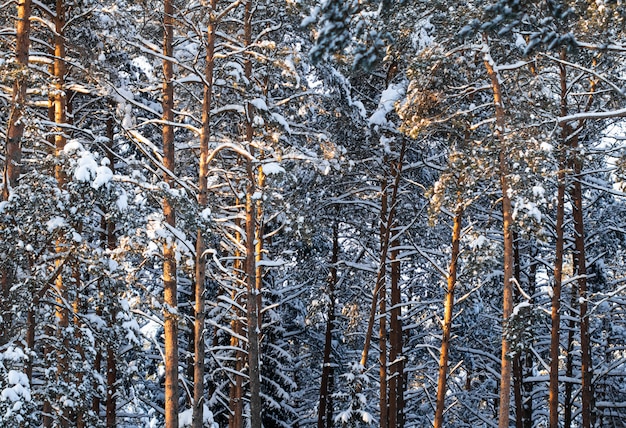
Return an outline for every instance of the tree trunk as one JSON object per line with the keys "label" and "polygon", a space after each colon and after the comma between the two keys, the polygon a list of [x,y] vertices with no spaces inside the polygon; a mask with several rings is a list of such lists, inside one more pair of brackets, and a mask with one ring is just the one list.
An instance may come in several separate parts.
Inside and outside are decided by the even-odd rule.
{"label": "tree trunk", "polygon": [[11,110],[7,126],[6,157],[4,169],[4,178],[2,200],[7,200],[12,186],[16,183],[20,173],[21,159],[21,141],[23,137],[25,124],[22,120],[26,98],[28,69],[28,61],[30,42],[30,30],[31,0],[22,0],[17,2],[16,39],[15,54],[17,63],[21,69],[13,83],[11,103]]}
{"label": "tree trunk", "polygon": [[[243,363],[245,356],[241,349],[242,343],[240,343],[238,336],[243,336],[242,324],[240,320],[241,315],[238,311],[237,307],[233,307],[233,319],[231,323],[231,328],[235,334],[231,336],[230,345],[235,350],[235,366],[234,383],[231,387],[229,393],[229,407],[230,411],[229,420],[229,428],[241,428],[243,423],[243,376],[242,378]],[[239,275],[243,272],[242,265],[242,255],[237,248],[234,255],[234,263],[233,268],[234,274],[239,280]],[[241,222],[239,218],[235,218],[236,229],[235,238],[236,242],[241,242],[242,239],[239,230],[241,230]],[[244,306],[235,286],[231,294],[231,299],[237,302],[240,307]],[[236,197],[235,205],[240,206],[240,200]],[[240,284],[237,280],[236,284]]]}
{"label": "tree trunk", "polygon": [[563,229],[565,202],[564,204],[565,184],[565,175],[562,161],[560,161],[560,166],[557,176],[558,183],[557,200],[556,231],[556,240],[553,293],[552,298],[551,321],[550,369],[549,384],[549,428],[558,428],[559,423],[558,419],[559,413],[558,407],[559,401],[558,397],[559,393],[559,377],[558,373],[559,367],[560,345],[560,303],[563,265],[564,241],[564,233]]}
{"label": "tree trunk", "polygon": [[[379,392],[380,422],[379,424],[380,428],[387,428],[388,424],[387,378],[387,350],[386,307],[386,268],[387,258],[385,253],[385,260],[381,259],[379,276],[380,280],[378,296],[379,304],[379,362],[380,366],[379,371],[379,381],[380,385]],[[388,215],[388,183],[385,177],[381,182],[381,200],[380,229],[379,234],[380,238],[381,248],[389,243],[383,243],[383,239],[390,239],[391,232],[387,233],[387,229],[391,229],[390,218]]]}
{"label": "tree trunk", "polygon": [[578,151],[578,143],[577,138],[571,138],[572,152],[574,156],[573,167],[574,177],[572,191],[574,228],[575,232],[575,253],[574,274],[578,279],[580,323],[581,371],[582,387],[581,398],[582,428],[591,428],[593,421],[593,397],[591,381],[592,372],[589,331],[589,320],[588,316],[586,264],[584,224],[583,213],[582,188],[581,184],[582,160],[581,155]]}
{"label": "tree trunk", "polygon": [[[521,359],[522,356],[519,350],[515,352],[513,360],[513,385],[515,405],[516,428],[523,428],[523,400],[524,400],[522,387],[524,378],[523,373]],[[514,274],[517,284],[522,284],[521,271],[520,254],[519,250],[520,244],[518,236],[515,232],[513,236],[514,244]],[[519,293],[514,293],[516,302],[520,301]]]}
{"label": "tree trunk", "polygon": [[[526,399],[523,404],[524,420],[524,428],[533,428],[533,403],[532,399],[533,387],[532,383],[529,382],[524,385]],[[535,258],[539,250],[533,247],[530,254],[531,258],[531,263],[529,268],[528,283],[528,293],[531,297],[535,294],[536,286],[536,279],[537,263]],[[534,356],[532,350],[528,349],[525,354],[524,365],[526,377],[529,377],[533,375]]]}
{"label": "tree trunk", "polygon": [[257,304],[256,275],[256,260],[255,256],[256,218],[255,202],[253,196],[255,192],[254,173],[252,162],[248,159],[247,164],[248,174],[250,182],[247,187],[246,198],[246,263],[245,267],[247,288],[247,321],[249,381],[250,389],[250,428],[262,428],[261,420],[262,404],[260,392],[260,358],[258,322],[259,316]]}
{"label": "tree trunk", "polygon": [[[560,305],[563,265],[564,251],[564,232],[563,228],[564,222],[566,180],[565,173],[567,155],[565,145],[570,133],[567,125],[563,125],[561,135],[562,139],[561,152],[559,156],[559,168],[557,174],[558,188],[557,192],[556,239],[553,295],[552,296],[551,324],[550,369],[549,394],[549,428],[558,428],[559,422],[559,374],[558,376],[560,349]],[[567,114],[567,78],[565,66],[560,64],[560,112],[563,116]],[[560,54],[563,60],[565,51]]]}
{"label": "tree trunk", "polygon": [[[163,278],[164,284],[164,339],[165,375],[165,428],[178,428],[178,358],[177,273],[175,254],[175,244],[173,240],[164,244]],[[173,108],[174,104],[173,77],[173,65],[169,58],[173,57],[173,0],[164,0],[164,17],[163,72],[164,76],[163,87],[163,99],[162,103],[164,124],[162,129],[163,139],[164,167],[174,174],[175,166],[174,128],[170,123],[174,120]],[[163,211],[166,223],[173,228],[175,224],[175,211],[167,196],[163,199]],[[165,174],[165,180],[170,186],[174,184],[170,174]]]}
{"label": "tree trunk", "polygon": [[319,406],[318,411],[318,428],[331,428],[333,421],[333,408],[331,395],[332,393],[331,386],[334,373],[331,360],[332,354],[332,336],[334,328],[335,312],[335,287],[337,283],[337,265],[339,252],[338,233],[338,222],[333,223],[333,243],[331,259],[330,275],[328,283],[328,294],[329,302],[323,359]]}
{"label": "tree trunk", "polygon": [[[111,428],[116,427],[117,383],[117,365],[115,348],[109,339],[106,348],[107,358],[106,362],[107,370],[107,374],[106,378],[107,384],[107,389],[105,407],[106,428]],[[112,116],[107,119],[107,152],[111,171],[115,174],[115,158],[113,154],[114,125]],[[106,245],[109,250],[115,250],[117,243],[115,233],[115,223],[110,220],[105,222],[105,231]],[[113,329],[116,324],[117,307],[111,306],[110,311],[109,329]]]}
{"label": "tree trunk", "polygon": [[[258,304],[257,275],[255,252],[257,248],[255,242],[257,235],[256,203],[254,197],[257,190],[255,170],[251,159],[246,159],[246,169],[248,180],[245,208],[246,212],[246,254],[245,267],[247,290],[247,309],[248,362],[250,393],[250,428],[262,428],[262,407],[260,374],[259,319],[260,308]],[[244,14],[244,45],[249,46],[252,41],[252,0],[246,0]],[[254,154],[252,143],[254,131],[252,121],[252,105],[248,102],[247,107],[246,130],[246,139],[250,153]],[[251,59],[248,55],[244,63],[244,74],[249,82],[252,76],[252,64]]]}
{"label": "tree trunk", "polygon": [[[575,281],[571,285],[570,306],[570,318],[568,324],[567,355],[566,360],[566,378],[571,379],[573,378],[574,366],[574,354],[573,356],[576,324],[575,320],[577,315],[575,309],[578,305],[578,287]],[[564,400],[564,421],[563,428],[572,428],[572,423],[573,386],[575,385],[569,380],[565,383]],[[576,257],[574,253],[573,256],[572,265],[575,265],[576,261]]]}
{"label": "tree trunk", "polygon": [[502,324],[503,328],[501,362],[501,376],[499,402],[499,413],[498,428],[509,428],[509,420],[511,381],[511,373],[510,344],[506,337],[506,325],[512,313],[513,307],[512,281],[513,275],[513,243],[511,227],[513,223],[511,202],[509,194],[509,188],[508,177],[509,169],[506,150],[506,143],[504,138],[505,126],[505,114],[503,106],[502,91],[497,73],[493,68],[491,56],[486,52],[484,64],[491,82],[494,98],[496,124],[494,135],[501,143],[499,156],[500,180],[502,195],[503,234],[503,256],[504,262],[503,277],[503,317]]}
{"label": "tree trunk", "polygon": [[[63,125],[66,124],[66,109],[67,103],[65,89],[65,75],[66,71],[65,60],[65,48],[64,31],[66,22],[64,0],[56,0],[56,13],[53,19],[55,27],[55,33],[53,38],[55,58],[53,64],[54,83],[53,106],[55,129],[54,127],[55,157],[60,157],[66,143]],[[62,349],[57,350],[58,354],[57,377],[64,383],[68,381],[69,369],[68,353],[70,345],[67,331],[69,324],[69,312],[66,306],[68,299],[68,290],[63,276],[60,272],[56,278],[55,285],[57,297],[57,307],[56,311],[57,321],[57,335],[60,339]],[[55,168],[55,175],[59,189],[65,187],[66,177],[61,165],[57,164]],[[60,426],[64,428],[72,424],[71,415],[67,414],[67,409],[63,409],[64,413],[58,416]],[[56,245],[56,252],[61,253],[67,252],[67,244],[59,238]],[[57,264],[63,262],[59,260]]]}
{"label": "tree trunk", "polygon": [[453,314],[454,298],[454,292],[456,285],[458,256],[460,251],[460,243],[463,209],[459,203],[454,218],[452,237],[452,247],[451,258],[447,283],[447,288],[444,303],[444,316],[442,328],[442,338],[440,356],[435,418],[434,423],[434,428],[443,428],[443,416],[445,407],[446,385],[447,371],[449,352],[449,346],[451,331]]}
{"label": "tree trunk", "polygon": [[[389,364],[390,371],[389,384],[389,427],[403,428],[404,424],[404,409],[403,398],[404,386],[403,381],[404,377],[403,366],[404,368],[403,351],[403,342],[401,312],[400,270],[400,262],[398,259],[399,250],[397,248],[399,244],[398,238],[394,235],[391,245],[390,260],[391,269],[390,288],[391,299],[390,324],[389,341],[390,339]],[[398,173],[397,167],[394,167],[393,173]],[[395,233],[395,224],[391,232]]]}
{"label": "tree trunk", "polygon": [[379,266],[371,304],[364,344],[360,362],[362,369],[366,367],[371,341],[373,334],[376,311],[381,285],[383,287],[385,271],[384,266],[387,262],[387,258],[391,229],[390,225],[393,221],[395,214],[396,205],[400,182],[402,165],[406,147],[405,142],[403,141],[398,161],[397,174],[394,180],[389,206],[388,212],[384,221],[385,227],[385,235],[381,240],[381,252],[379,262]]}
{"label": "tree trunk", "polygon": [[[196,247],[195,310],[194,339],[194,396],[192,422],[192,428],[202,428],[203,424],[204,390],[204,371],[205,339],[204,335],[205,321],[205,300],[206,262],[204,254],[206,247],[203,235],[204,231],[199,229],[197,233]],[[207,30],[207,40],[205,74],[206,83],[204,90],[202,117],[202,130],[200,138],[200,155],[198,185],[199,189],[198,198],[199,211],[204,211],[208,205],[208,190],[207,186],[208,172],[209,143],[211,130],[210,113],[212,105],[215,37],[215,12],[218,0],[211,0],[210,8],[209,23]]]}

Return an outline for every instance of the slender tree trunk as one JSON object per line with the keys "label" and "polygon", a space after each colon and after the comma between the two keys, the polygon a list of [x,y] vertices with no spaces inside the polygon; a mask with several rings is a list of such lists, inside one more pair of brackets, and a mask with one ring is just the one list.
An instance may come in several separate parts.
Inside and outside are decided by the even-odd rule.
{"label": "slender tree trunk", "polygon": [[30,42],[30,32],[31,0],[22,0],[17,2],[16,37],[16,45],[15,49],[16,61],[21,69],[13,83],[11,110],[7,126],[6,157],[4,169],[4,178],[2,200],[7,200],[12,186],[16,183],[20,173],[21,159],[21,141],[23,137],[25,124],[22,120],[26,98],[28,69],[28,61]]}
{"label": "slender tree trunk", "polygon": [[[55,29],[54,42],[54,52],[55,56],[54,63],[54,91],[53,98],[54,120],[57,125],[54,131],[55,151],[57,157],[59,157],[65,146],[66,140],[63,125],[67,123],[67,114],[66,116],[67,101],[65,89],[65,75],[66,71],[65,58],[65,43],[64,28],[66,23],[64,1],[62,0],[56,0],[56,14],[54,18]],[[55,175],[60,188],[65,185],[66,177],[60,165],[55,166]]]}
{"label": "slender tree trunk", "polygon": [[[380,428],[388,428],[388,422],[387,378],[387,351],[386,304],[386,268],[387,258],[385,253],[385,260],[381,259],[379,276],[380,280],[378,297],[379,303],[379,361],[380,365],[379,374],[379,381],[380,385],[379,394],[380,420]],[[381,182],[381,200],[380,229],[379,233],[381,246],[390,244],[383,244],[384,238],[390,239],[390,233],[386,231],[392,227],[388,213],[388,183],[385,177]]]}
{"label": "slender tree trunk", "polygon": [[[256,203],[254,197],[257,190],[255,169],[251,160],[246,159],[246,168],[248,179],[245,208],[246,212],[246,255],[245,266],[247,290],[248,369],[250,392],[250,428],[262,428],[262,406],[260,373],[259,318],[260,308],[258,304],[257,275],[255,252],[257,248],[255,241],[257,233]],[[247,47],[252,41],[252,22],[253,8],[252,0],[246,0],[244,14],[244,43]],[[252,105],[247,103],[246,138],[250,151],[254,156],[254,149],[251,144],[254,132],[252,122]],[[247,57],[244,63],[244,74],[249,82],[252,76],[252,65],[251,58]]]}
{"label": "slender tree trunk", "polygon": [[[559,374],[558,376],[560,349],[560,305],[563,265],[564,253],[564,220],[566,181],[565,172],[567,155],[566,142],[570,134],[567,124],[562,127],[562,136],[561,152],[559,156],[559,169],[557,173],[558,188],[557,192],[556,239],[554,276],[554,282],[552,300],[551,323],[550,370],[549,395],[549,428],[558,428],[559,424]],[[565,66],[560,64],[560,88],[561,92],[560,109],[561,115],[567,115],[567,76]],[[563,60],[565,51],[560,54]]]}
{"label": "slender tree trunk", "polygon": [[332,337],[334,328],[335,312],[335,287],[337,283],[337,267],[339,251],[338,232],[338,223],[334,222],[332,230],[333,236],[333,242],[331,260],[330,275],[328,283],[328,295],[329,301],[323,360],[318,413],[318,428],[331,428],[333,421],[333,409],[331,393],[331,385],[334,372],[331,361],[332,353]]}
{"label": "slender tree trunk", "polygon": [[573,213],[575,236],[575,251],[576,261],[574,265],[574,273],[578,280],[580,323],[581,369],[582,388],[581,397],[582,428],[591,428],[593,421],[593,395],[591,381],[592,372],[589,329],[586,262],[582,191],[581,181],[582,159],[578,149],[578,142],[576,138],[572,138],[572,152],[574,156],[574,177],[572,189]]}
{"label": "slender tree trunk", "polygon": [[451,331],[453,314],[454,298],[454,291],[456,286],[457,270],[457,264],[460,251],[460,243],[463,209],[459,203],[454,218],[452,237],[452,247],[451,258],[447,280],[447,288],[444,303],[444,316],[442,328],[442,337],[439,367],[439,371],[434,428],[442,428],[444,419],[446,388],[447,371],[449,352],[449,346]]}
{"label": "slender tree trunk", "polygon": [[376,311],[378,304],[378,298],[380,290],[384,283],[385,270],[383,266],[387,264],[387,258],[391,229],[390,225],[393,221],[395,214],[396,205],[400,182],[402,165],[406,147],[403,141],[398,162],[397,174],[394,181],[390,200],[388,212],[384,221],[385,225],[385,235],[381,241],[381,252],[379,262],[379,266],[371,304],[364,344],[360,362],[362,369],[366,367],[372,336],[373,336]]}
{"label": "slender tree trunk", "polygon": [[[533,399],[532,401],[533,385],[529,382],[524,385],[526,399],[523,404],[524,420],[524,428],[533,428]],[[532,297],[535,293],[536,289],[536,279],[537,263],[535,258],[539,250],[533,247],[530,254],[532,260],[529,268],[528,283],[528,294]],[[533,365],[534,358],[532,350],[528,349],[525,354],[525,359],[524,363],[526,376],[529,377],[533,375]]]}
{"label": "slender tree trunk", "polygon": [[247,164],[248,174],[250,182],[247,187],[246,200],[246,263],[245,269],[247,276],[247,318],[248,352],[248,361],[250,393],[250,422],[251,428],[261,428],[262,424],[261,422],[262,404],[260,392],[260,361],[259,338],[258,322],[259,316],[257,304],[256,275],[256,269],[255,246],[254,238],[256,237],[256,217],[255,202],[253,196],[256,190],[253,165],[248,159]]}
{"label": "slender tree trunk", "polygon": [[[390,261],[391,266],[390,291],[391,296],[390,327],[390,340],[389,365],[390,369],[389,386],[389,427],[403,428],[404,424],[404,413],[403,396],[404,388],[403,381],[404,377],[403,368],[404,363],[403,356],[403,340],[402,331],[401,308],[400,275],[400,262],[398,259],[399,252],[397,248],[399,244],[398,238],[394,236],[391,244]],[[391,232],[395,234],[395,225]]]}
{"label": "slender tree trunk", "polygon": [[[566,362],[566,378],[571,379],[573,378],[574,366],[574,357],[573,353],[574,349],[576,322],[575,320],[578,314],[575,309],[578,305],[578,287],[576,282],[572,282],[571,285],[570,306],[569,310],[570,318],[568,324],[567,355]],[[573,386],[575,385],[569,380],[565,383],[564,400],[564,407],[563,428],[571,428],[572,424]],[[572,266],[576,264],[576,256],[573,254]]]}
{"label": "slender tree trunk", "polygon": [[[513,385],[515,405],[516,428],[523,428],[523,384],[523,373],[521,360],[522,354],[518,349],[513,359]],[[514,274],[517,284],[521,284],[521,274],[520,251],[519,252],[520,244],[518,236],[515,232],[513,236],[514,242]],[[520,298],[519,297],[520,293],[514,293],[516,302],[519,302]]]}
{"label": "slender tree trunk", "polygon": [[[390,251],[390,261],[391,271],[390,284],[391,304],[389,341],[390,339],[389,364],[391,373],[389,380],[389,428],[402,428],[404,424],[404,378],[403,335],[401,313],[401,296],[400,283],[401,265],[398,256],[399,237],[397,235],[396,221],[393,220],[391,226],[392,239]],[[399,181],[402,168],[402,160],[405,149],[405,142],[402,143],[400,160],[392,163],[392,175],[395,185],[399,187]]]}
{"label": "slender tree trunk", "polygon": [[[66,142],[63,125],[67,123],[66,109],[67,103],[65,88],[65,76],[66,72],[65,59],[65,42],[64,38],[65,18],[64,0],[56,0],[56,13],[53,20],[55,26],[54,43],[54,62],[53,66],[54,78],[54,84],[53,105],[55,126],[54,130],[55,156],[59,158],[65,146]],[[57,335],[60,339],[62,348],[58,352],[57,376],[65,382],[68,380],[69,368],[68,353],[70,345],[67,331],[69,324],[69,312],[66,306],[68,299],[68,290],[63,276],[60,272],[55,282],[57,296]],[[66,174],[58,163],[55,167],[55,176],[59,188],[64,188],[66,183]],[[74,421],[70,420],[70,415],[65,412],[58,417],[60,426],[64,428]],[[57,253],[64,253],[67,249],[67,244],[60,238],[57,242]],[[58,263],[62,263],[59,259]]]}
{"label": "slender tree trunk", "polygon": [[491,56],[486,52],[484,64],[491,82],[494,97],[496,124],[494,135],[501,143],[499,156],[500,180],[502,195],[503,237],[503,256],[504,262],[503,277],[503,318],[502,323],[503,327],[501,365],[501,378],[500,387],[498,428],[509,428],[510,408],[511,374],[510,344],[506,337],[506,325],[513,309],[512,281],[513,275],[513,241],[511,228],[513,223],[511,202],[509,194],[509,186],[508,179],[509,169],[506,150],[506,143],[504,138],[505,126],[505,114],[503,104],[501,87],[497,73],[493,68]]}
{"label": "slender tree trunk", "polygon": [[[241,428],[243,423],[243,376],[242,378],[243,363],[245,356],[241,349],[242,344],[236,335],[243,336],[242,324],[240,320],[241,315],[238,311],[237,307],[233,307],[233,319],[231,323],[231,328],[235,333],[230,340],[230,345],[235,350],[235,365],[234,384],[231,386],[229,394],[229,407],[230,411],[229,420],[229,428]],[[238,280],[243,271],[242,266],[242,256],[238,248],[234,255],[234,264],[233,269]],[[236,242],[241,242],[242,238],[240,233],[241,225],[240,218],[235,219],[236,229],[235,238]],[[243,306],[241,299],[235,286],[231,295],[232,300]],[[240,201],[237,197],[235,205],[240,206]],[[240,284],[236,281],[236,285]]]}
{"label": "slender tree trunk", "polygon": [[558,373],[559,367],[560,345],[560,303],[563,265],[564,241],[564,233],[563,229],[564,217],[564,213],[565,175],[562,160],[557,175],[558,184],[557,197],[556,234],[556,241],[553,294],[552,298],[551,321],[550,371],[549,392],[549,428],[558,428],[559,424],[559,377]]}
{"label": "slender tree trunk", "polygon": [[[163,279],[164,283],[164,300],[165,304],[164,313],[165,396],[165,428],[178,428],[178,358],[177,275],[175,252],[175,245],[173,241],[164,243]],[[163,71],[164,75],[163,88],[163,119],[165,123],[162,130],[163,140],[164,165],[166,169],[173,173],[175,169],[174,130],[170,124],[174,119],[173,109],[174,105],[173,76],[173,66],[170,59],[173,55],[173,0],[164,0],[164,18]],[[165,220],[171,227],[175,227],[175,211],[167,196],[163,199],[163,209]],[[165,180],[170,186],[174,184],[170,174],[165,174]]]}
{"label": "slender tree trunk", "polygon": [[[107,383],[107,387],[105,407],[105,420],[107,428],[113,428],[117,426],[116,421],[117,413],[116,409],[117,401],[117,365],[115,348],[109,339],[106,346],[107,360],[106,358],[107,374],[106,379]],[[112,117],[108,117],[106,128],[107,136],[107,153],[109,161],[109,166],[112,172],[115,173],[115,158],[113,154],[114,125]],[[116,227],[114,222],[106,219],[105,224],[106,245],[109,250],[115,250],[117,243],[115,232]],[[110,312],[109,328],[113,329],[116,324],[117,308],[112,305]],[[99,405],[97,414],[99,413]]]}
{"label": "slender tree trunk", "polygon": [[[205,339],[204,335],[205,323],[205,300],[206,262],[204,254],[206,247],[203,235],[204,230],[197,230],[196,249],[195,308],[194,341],[194,397],[192,421],[192,428],[202,428],[203,422],[204,394],[204,371]],[[204,88],[204,93],[202,115],[202,130],[200,140],[200,157],[198,182],[199,186],[198,203],[200,212],[206,210],[208,206],[208,188],[207,184],[208,172],[209,143],[211,130],[210,113],[212,105],[215,37],[215,12],[218,0],[211,0],[210,7],[209,24],[207,30],[207,38],[205,74],[206,84]]]}
{"label": "slender tree trunk", "polygon": [[[256,219],[255,254],[256,269],[255,278],[255,287],[257,299],[256,308],[257,306],[258,320],[258,330],[260,335],[262,329],[262,315],[261,311],[262,307],[262,290],[264,270],[261,264],[263,251],[264,239],[263,232],[264,228],[263,219],[263,203],[262,198],[256,199]],[[257,192],[262,191],[265,184],[265,174],[264,174],[261,166],[259,166],[257,170]],[[259,152],[259,159],[262,159],[263,154],[261,149]]]}

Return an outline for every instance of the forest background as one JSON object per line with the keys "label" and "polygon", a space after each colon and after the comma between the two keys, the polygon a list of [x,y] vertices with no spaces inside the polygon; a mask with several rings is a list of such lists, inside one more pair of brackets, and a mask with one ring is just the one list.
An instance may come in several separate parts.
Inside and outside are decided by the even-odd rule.
{"label": "forest background", "polygon": [[0,420],[3,427],[360,427],[626,427],[626,128],[626,6],[622,0],[369,1],[161,0],[9,0],[0,4],[0,156],[3,174],[0,208]]}

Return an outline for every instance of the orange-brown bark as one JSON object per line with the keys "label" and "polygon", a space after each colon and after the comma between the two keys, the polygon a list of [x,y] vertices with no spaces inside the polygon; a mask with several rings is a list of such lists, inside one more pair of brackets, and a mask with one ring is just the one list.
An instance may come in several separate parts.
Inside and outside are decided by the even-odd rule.
{"label": "orange-brown bark", "polygon": [[452,234],[452,246],[451,257],[447,282],[447,287],[444,302],[444,315],[442,329],[442,338],[440,354],[438,384],[436,402],[436,409],[434,423],[434,428],[443,428],[446,390],[447,371],[454,304],[454,291],[456,287],[457,271],[457,266],[460,249],[460,243],[463,209],[460,205],[455,213]]}

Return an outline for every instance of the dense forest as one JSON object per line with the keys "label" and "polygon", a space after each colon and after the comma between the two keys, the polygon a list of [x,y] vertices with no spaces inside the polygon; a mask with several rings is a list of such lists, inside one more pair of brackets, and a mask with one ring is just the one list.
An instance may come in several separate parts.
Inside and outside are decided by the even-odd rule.
{"label": "dense forest", "polygon": [[285,0],[0,0],[0,426],[5,427],[235,428],[308,427],[441,427],[556,428],[626,427],[626,33],[625,0]]}

